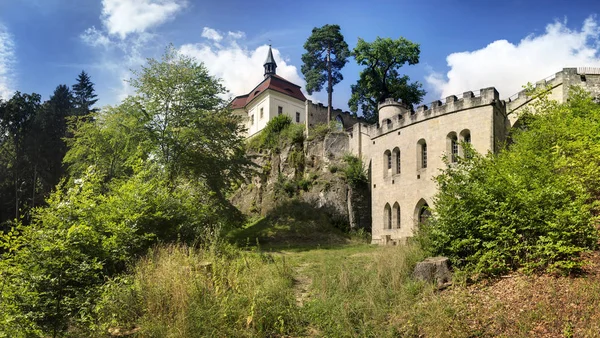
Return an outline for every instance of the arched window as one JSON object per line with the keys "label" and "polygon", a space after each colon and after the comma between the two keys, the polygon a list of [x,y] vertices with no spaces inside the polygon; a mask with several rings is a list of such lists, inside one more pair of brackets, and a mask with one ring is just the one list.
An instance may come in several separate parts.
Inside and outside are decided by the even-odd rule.
{"label": "arched window", "polygon": [[400,151],[398,147],[395,147],[393,151],[393,156],[392,156],[394,164],[393,173],[396,174],[400,174],[401,172],[401,162]]}
{"label": "arched window", "polygon": [[418,169],[423,169],[427,168],[428,162],[427,144],[425,140],[423,139],[422,139],[418,141],[417,146],[417,152],[418,150],[417,157]]}
{"label": "arched window", "polygon": [[431,216],[431,212],[429,208],[428,203],[422,197],[416,205],[414,210],[413,219],[416,226],[418,226],[427,222],[427,221]]}
{"label": "arched window", "polygon": [[455,132],[452,132],[447,135],[447,148],[446,150],[448,158],[451,164],[457,162],[459,155],[459,147],[458,140],[457,136]]}
{"label": "arched window", "polygon": [[431,216],[431,213],[427,204],[426,204],[422,206],[419,212],[419,224],[426,224],[428,220]]}
{"label": "arched window", "polygon": [[395,228],[399,229],[401,226],[401,218],[400,207],[398,203],[396,202],[393,207],[393,219],[395,224]]}
{"label": "arched window", "polygon": [[390,119],[386,119],[387,128],[390,129],[392,128],[392,120]]}
{"label": "arched window", "polygon": [[[471,143],[471,134],[469,130],[467,129],[466,129],[460,132],[460,141],[466,143]],[[459,151],[461,156],[465,156],[466,157],[464,153],[464,149],[461,147],[459,147]]]}
{"label": "arched window", "polygon": [[384,177],[388,176],[390,174],[392,167],[392,155],[390,151],[388,150],[387,149],[384,153],[384,164],[383,162],[384,168]]}
{"label": "arched window", "polygon": [[384,229],[391,229],[392,227],[392,211],[390,206],[387,202],[384,208]]}

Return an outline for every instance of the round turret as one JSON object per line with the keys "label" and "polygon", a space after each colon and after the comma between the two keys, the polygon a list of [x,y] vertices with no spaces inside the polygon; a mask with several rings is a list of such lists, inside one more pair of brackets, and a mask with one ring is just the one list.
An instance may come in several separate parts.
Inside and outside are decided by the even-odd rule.
{"label": "round turret", "polygon": [[402,115],[406,113],[410,110],[408,106],[401,102],[397,101],[392,98],[388,98],[383,102],[378,105],[379,125],[382,126],[386,124],[386,120],[396,121],[398,116],[398,115]]}

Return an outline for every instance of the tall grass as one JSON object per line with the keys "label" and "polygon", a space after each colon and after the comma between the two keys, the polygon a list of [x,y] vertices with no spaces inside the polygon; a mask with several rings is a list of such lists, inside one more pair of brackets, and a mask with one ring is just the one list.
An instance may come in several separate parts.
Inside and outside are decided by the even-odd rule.
{"label": "tall grass", "polygon": [[171,245],[157,248],[137,264],[129,280],[122,278],[112,283],[106,289],[98,312],[102,322],[98,331],[119,329],[126,330],[138,327],[143,337],[247,337],[285,335],[301,331],[300,312],[296,305],[292,289],[293,285],[292,270],[283,258],[259,253],[245,252],[226,245],[197,249],[181,245]]}

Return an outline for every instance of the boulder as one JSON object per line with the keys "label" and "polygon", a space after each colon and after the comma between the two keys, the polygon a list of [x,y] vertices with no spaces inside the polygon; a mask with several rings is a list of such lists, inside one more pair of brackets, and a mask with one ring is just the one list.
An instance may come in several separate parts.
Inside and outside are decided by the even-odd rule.
{"label": "boulder", "polygon": [[451,278],[451,273],[449,269],[449,262],[448,258],[444,257],[430,257],[419,263],[418,262],[414,270],[413,275],[415,279],[421,280],[432,283],[436,283],[440,287],[444,287],[450,284]]}

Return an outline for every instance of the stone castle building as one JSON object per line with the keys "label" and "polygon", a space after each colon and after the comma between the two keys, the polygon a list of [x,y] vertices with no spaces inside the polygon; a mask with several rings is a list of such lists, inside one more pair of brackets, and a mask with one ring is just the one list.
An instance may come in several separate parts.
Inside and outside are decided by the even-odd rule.
{"label": "stone castle building", "polygon": [[[369,170],[372,220],[372,242],[379,244],[397,243],[411,236],[415,228],[430,215],[429,207],[433,205],[433,200],[437,187],[433,179],[446,165],[444,158],[451,162],[463,155],[462,142],[468,142],[478,153],[497,152],[506,141],[510,128],[516,125],[519,114],[535,99],[527,96],[526,91],[522,91],[503,101],[494,86],[474,92],[465,92],[459,97],[453,95],[446,97],[444,101],[435,101],[428,105],[419,106],[415,111],[410,107],[391,98],[379,104],[379,120],[377,124],[370,125],[354,115],[337,109],[332,111],[332,119],[336,120],[348,138],[346,151],[363,159]],[[251,137],[262,130],[270,119],[285,113],[296,123],[305,123],[307,134],[311,126],[327,122],[327,107],[306,99],[299,86],[288,81],[276,74],[276,64],[270,47],[264,66],[264,79],[248,94],[236,97],[230,105],[234,113],[243,116],[247,130],[247,137]],[[550,90],[549,98],[561,102],[566,102],[570,86],[580,86],[600,98],[600,68],[565,68],[547,79],[535,83]]]}
{"label": "stone castle building", "polygon": [[[372,125],[357,123],[348,130],[350,151],[369,165],[372,215],[372,242],[379,244],[397,243],[412,235],[415,228],[430,215],[429,206],[433,206],[433,200],[437,187],[433,179],[446,165],[444,157],[453,163],[462,153],[461,142],[468,142],[478,153],[497,152],[506,140],[510,128],[517,123],[518,113],[524,110],[535,99],[527,96],[526,92],[522,91],[506,100],[502,100],[494,87],[481,89],[477,92],[466,91],[460,98],[452,94],[443,101],[435,101],[429,105],[420,106],[414,112],[402,103],[389,99],[379,104],[379,123]],[[564,103],[568,98],[568,91],[571,86],[580,86],[600,98],[600,69],[588,68],[566,68],[549,78],[535,84],[550,89],[549,98]]]}

